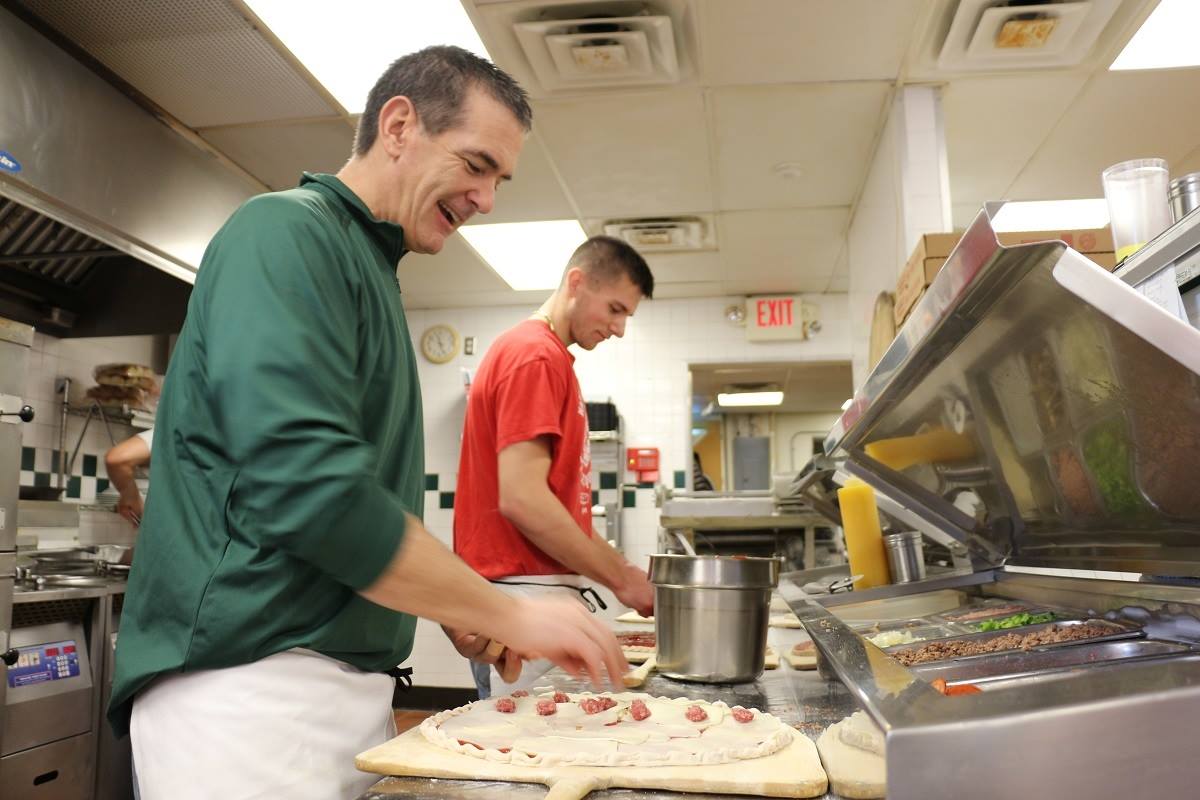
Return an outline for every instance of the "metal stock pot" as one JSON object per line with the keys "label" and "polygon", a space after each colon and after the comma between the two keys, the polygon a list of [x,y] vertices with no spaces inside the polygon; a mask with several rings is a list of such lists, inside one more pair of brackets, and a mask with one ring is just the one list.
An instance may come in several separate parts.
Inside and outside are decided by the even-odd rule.
{"label": "metal stock pot", "polygon": [[781,562],[777,558],[651,554],[650,579],[655,587],[655,619],[657,646],[657,671],[669,677],[686,681],[732,683],[752,681],[762,674],[772,590],[777,586]]}

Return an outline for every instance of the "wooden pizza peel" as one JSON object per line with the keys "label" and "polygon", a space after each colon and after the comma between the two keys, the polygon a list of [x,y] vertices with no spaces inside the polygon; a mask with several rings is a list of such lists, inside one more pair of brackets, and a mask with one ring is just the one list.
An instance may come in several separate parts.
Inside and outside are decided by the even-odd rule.
{"label": "wooden pizza peel", "polygon": [[818,797],[827,791],[828,782],[815,746],[807,736],[794,731],[792,743],[772,755],[717,765],[622,767],[553,767],[525,766],[494,762],[450,751],[429,743],[416,727],[397,737],[357,756],[356,765],[361,770],[385,775],[545,784],[549,789],[546,800],[580,800],[595,790],[611,788],[650,789],[683,792],[756,795],[765,797],[796,798]]}

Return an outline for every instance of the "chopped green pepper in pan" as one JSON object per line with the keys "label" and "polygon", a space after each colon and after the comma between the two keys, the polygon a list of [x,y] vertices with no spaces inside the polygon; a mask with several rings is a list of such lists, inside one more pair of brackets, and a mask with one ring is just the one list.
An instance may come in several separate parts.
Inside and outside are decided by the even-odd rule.
{"label": "chopped green pepper in pan", "polygon": [[988,620],[981,623],[977,626],[978,630],[983,632],[1014,628],[1035,624],[1051,622],[1055,620],[1055,615],[1052,611],[1035,614],[1031,614],[1027,612],[1023,612],[995,620]]}

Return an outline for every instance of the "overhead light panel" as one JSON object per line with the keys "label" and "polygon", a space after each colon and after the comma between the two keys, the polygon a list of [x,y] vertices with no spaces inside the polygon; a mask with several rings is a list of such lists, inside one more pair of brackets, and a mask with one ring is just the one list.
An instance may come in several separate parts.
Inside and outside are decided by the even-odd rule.
{"label": "overhead light panel", "polygon": [[775,406],[782,404],[784,393],[775,386],[762,386],[741,388],[735,387],[728,387],[726,391],[717,394],[717,404],[723,408],[736,407]]}
{"label": "overhead light panel", "polygon": [[992,221],[992,228],[998,232],[1068,230],[1099,228],[1109,224],[1109,214],[1106,199],[1100,198],[1051,201],[1026,201],[1005,203]]}
{"label": "overhead light panel", "polygon": [[391,63],[400,57],[435,44],[457,45],[490,60],[489,55],[459,0],[415,3],[396,2],[382,3],[377,0],[339,0],[335,4],[319,0],[245,0],[250,9],[349,113],[356,114],[364,110],[368,93],[378,78]]}
{"label": "overhead light panel", "polygon": [[1200,26],[1200,4],[1193,0],[1162,0],[1111,65],[1109,70],[1139,70],[1176,68],[1200,66],[1200,49],[1196,45],[1196,32]]}
{"label": "overhead light panel", "polygon": [[578,220],[554,220],[537,222],[470,225],[460,228],[460,232],[475,252],[515,291],[557,289],[568,261],[574,250],[586,240],[586,235]]}

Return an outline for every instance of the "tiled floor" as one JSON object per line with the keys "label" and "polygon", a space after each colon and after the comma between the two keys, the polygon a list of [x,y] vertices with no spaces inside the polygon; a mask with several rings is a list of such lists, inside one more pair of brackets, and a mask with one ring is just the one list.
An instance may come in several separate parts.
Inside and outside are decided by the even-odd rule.
{"label": "tiled floor", "polygon": [[423,711],[396,709],[394,713],[397,729],[397,734],[402,733],[418,725],[425,719],[435,713],[430,711]]}

